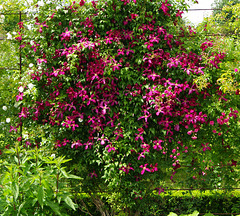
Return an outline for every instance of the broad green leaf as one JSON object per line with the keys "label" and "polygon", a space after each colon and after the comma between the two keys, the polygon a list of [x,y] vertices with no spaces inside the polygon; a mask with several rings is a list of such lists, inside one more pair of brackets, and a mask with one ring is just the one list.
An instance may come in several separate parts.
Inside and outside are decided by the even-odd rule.
{"label": "broad green leaf", "polygon": [[23,202],[19,207],[17,216],[18,216],[22,215],[19,213],[21,213],[21,209],[22,209],[26,202]]}
{"label": "broad green leaf", "polygon": [[198,216],[199,214],[199,212],[195,210],[191,215],[192,216]]}
{"label": "broad green leaf", "polygon": [[57,214],[61,216],[62,214],[60,212],[59,206],[57,204],[50,201],[47,201],[46,204]]}
{"label": "broad green leaf", "polygon": [[41,184],[38,188],[38,192],[37,197],[38,201],[42,208],[43,210],[43,206],[44,194],[44,189],[42,185]]}
{"label": "broad green leaf", "polygon": [[178,215],[172,212],[170,212],[168,216],[176,216]]}
{"label": "broad green leaf", "polygon": [[17,199],[19,195],[19,185],[15,182],[14,181],[12,185],[12,189],[13,195],[15,200],[17,200]]}
{"label": "broad green leaf", "polygon": [[81,180],[84,179],[80,177],[72,174],[68,174],[68,178],[75,179],[77,179]]}
{"label": "broad green leaf", "polygon": [[67,195],[64,199],[65,203],[69,206],[74,210],[76,210],[75,206],[77,205],[73,203],[72,199],[68,196]]}
{"label": "broad green leaf", "polygon": [[82,178],[75,175],[69,174],[63,169],[61,169],[61,172],[65,178],[69,178],[82,180]]}

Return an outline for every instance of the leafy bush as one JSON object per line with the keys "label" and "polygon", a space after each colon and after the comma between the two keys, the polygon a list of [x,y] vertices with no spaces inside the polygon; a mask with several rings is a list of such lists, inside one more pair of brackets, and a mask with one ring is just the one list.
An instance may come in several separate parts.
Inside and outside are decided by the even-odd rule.
{"label": "leafy bush", "polygon": [[[129,214],[144,212],[147,204],[151,203],[153,192],[163,193],[162,184],[167,178],[171,181],[183,181],[182,175],[186,176],[186,185],[193,186],[223,187],[237,184],[238,175],[236,166],[238,162],[239,149],[239,119],[238,104],[239,96],[223,92],[217,80],[222,76],[219,66],[224,60],[226,54],[213,45],[212,41],[197,33],[190,27],[186,28],[178,25],[181,20],[182,10],[187,7],[184,1],[175,0],[161,1],[110,0],[87,3],[81,0],[79,4],[75,2],[70,6],[56,10],[42,10],[41,16],[35,18],[34,22],[35,26],[31,32],[25,29],[25,22],[18,23],[21,30],[15,39],[21,43],[24,56],[24,80],[16,99],[22,103],[22,109],[19,115],[24,127],[30,133],[28,140],[23,141],[33,143],[40,142],[49,148],[53,148],[53,143],[58,152],[72,159],[71,169],[84,179],[82,187],[76,189],[89,195],[100,212],[108,211],[108,208],[116,212],[122,209]],[[195,40],[187,41],[195,35]]]}
{"label": "leafy bush", "polygon": [[8,156],[3,162],[1,159],[0,167],[1,171],[0,180],[0,213],[3,215],[68,215],[67,213],[68,209],[76,209],[77,205],[73,203],[71,197],[72,197],[68,179],[72,178],[75,179],[80,179],[80,178],[71,174],[67,173],[62,165],[69,161],[63,157],[47,156],[46,153],[47,151],[43,149],[27,149],[22,147],[16,146],[16,149],[12,148],[3,152]]}
{"label": "leafy bush", "polygon": [[[199,212],[195,211],[191,214],[186,215],[184,214],[185,215],[181,214],[180,216],[198,216],[199,214]],[[177,216],[177,214],[171,212],[168,216]],[[208,213],[203,216],[215,216],[213,215],[214,214]]]}
{"label": "leafy bush", "polygon": [[[240,191],[225,192],[215,191],[216,192],[210,191],[194,191],[190,193],[188,192],[176,192],[161,194],[159,199],[156,195],[154,199],[155,203],[159,203],[157,208],[155,204],[155,214],[160,214],[167,215],[167,212],[174,212],[178,214],[189,214],[194,211],[197,211],[201,213],[240,213],[240,208],[239,210],[240,202]],[[153,212],[149,211],[148,214]]]}

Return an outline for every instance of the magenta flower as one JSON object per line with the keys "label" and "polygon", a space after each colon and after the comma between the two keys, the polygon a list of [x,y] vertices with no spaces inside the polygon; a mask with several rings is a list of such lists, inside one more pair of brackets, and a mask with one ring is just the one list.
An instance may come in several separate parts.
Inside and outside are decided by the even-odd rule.
{"label": "magenta flower", "polygon": [[124,48],[120,49],[118,49],[118,55],[124,55]]}
{"label": "magenta flower", "polygon": [[37,59],[37,63],[39,64],[43,63],[41,62],[47,63],[47,60],[45,59]]}
{"label": "magenta flower", "polygon": [[95,103],[97,101],[94,99],[94,95],[92,94],[89,99],[87,103],[87,105],[90,105],[91,102]]}
{"label": "magenta flower", "polygon": [[18,32],[19,36],[19,37],[14,38],[20,42],[22,40],[22,36],[20,32]]}
{"label": "magenta flower", "polygon": [[214,125],[214,121],[210,121],[209,124],[213,126]]}
{"label": "magenta flower", "polygon": [[139,134],[143,134],[144,133],[144,129],[142,128],[141,128],[136,129],[138,130]]}
{"label": "magenta flower", "polygon": [[149,114],[147,115],[146,113],[145,115],[138,118],[138,120],[142,119],[143,117],[145,120],[146,123],[148,119],[151,115],[152,114]]}
{"label": "magenta flower", "polygon": [[167,1],[169,0],[166,0],[165,3],[163,1],[160,9],[164,12],[164,14],[170,17],[170,14],[168,14],[169,8],[167,7],[172,5],[171,4],[167,4]]}
{"label": "magenta flower", "polygon": [[202,144],[204,143],[201,144],[203,148],[204,153],[207,149],[208,150],[210,151],[211,149],[212,148],[207,145],[210,143]]}
{"label": "magenta flower", "polygon": [[123,131],[121,127],[120,129],[116,129],[114,132],[115,135],[117,135],[116,138],[116,142],[119,138],[119,137],[123,138],[123,133],[122,135]]}
{"label": "magenta flower", "polygon": [[134,53],[134,51],[129,49],[126,49],[126,55],[129,55],[130,53]]}
{"label": "magenta flower", "polygon": [[143,175],[145,171],[151,172],[152,171],[148,168],[147,167],[148,164],[144,164],[146,165],[141,165],[140,168],[142,168],[141,175]]}
{"label": "magenta flower", "polygon": [[111,67],[113,68],[113,71],[118,70],[120,70],[120,66],[123,66],[120,64],[115,63],[115,65],[114,63]]}
{"label": "magenta flower", "polygon": [[229,166],[235,166],[236,168],[237,164],[237,161],[234,161],[232,158],[231,162],[233,163]]}
{"label": "magenta flower", "polygon": [[61,37],[61,41],[64,40],[69,41],[71,37],[71,33],[73,33],[67,29],[69,28],[66,28],[66,32],[64,32],[60,35]]}
{"label": "magenta flower", "polygon": [[140,196],[141,192],[140,190],[140,193],[134,192],[134,193],[136,197],[133,199],[141,199],[142,200],[143,199],[141,195]]}
{"label": "magenta flower", "polygon": [[155,189],[158,190],[158,194],[165,193],[167,193],[163,190],[165,189],[161,187]]}
{"label": "magenta flower", "polygon": [[136,142],[139,138],[142,142],[144,140],[143,136],[140,134],[136,134],[135,132],[136,138],[135,136],[135,140]]}
{"label": "magenta flower", "polygon": [[16,99],[17,101],[22,100],[23,100],[23,93],[21,91],[17,96],[16,94]]}
{"label": "magenta flower", "polygon": [[13,131],[17,132],[17,131],[16,127],[12,126],[10,126],[10,128],[9,133]]}
{"label": "magenta flower", "polygon": [[86,143],[84,143],[85,147],[85,151],[86,150],[89,148],[90,150],[92,145],[93,147],[93,142],[89,141]]}
{"label": "magenta flower", "polygon": [[112,146],[112,144],[110,144],[105,147],[106,148],[108,152],[115,151],[116,150],[115,147]]}
{"label": "magenta flower", "polygon": [[182,14],[185,12],[178,10],[177,15],[176,13],[176,17],[178,17],[182,18]]}
{"label": "magenta flower", "polygon": [[157,29],[157,33],[161,35],[162,33],[163,35],[166,34],[166,30],[162,27],[159,27],[158,25]]}
{"label": "magenta flower", "polygon": [[195,135],[191,137],[194,141],[195,140],[197,139],[197,136]]}
{"label": "magenta flower", "polygon": [[75,123],[71,124],[72,130],[73,131],[74,131],[76,127],[80,127],[76,124]]}
{"label": "magenta flower", "polygon": [[154,80],[161,77],[159,76],[161,75],[158,75],[154,72],[152,73],[147,76],[149,79],[150,80],[156,81]]}
{"label": "magenta flower", "polygon": [[161,145],[161,143],[164,141],[162,140],[156,140],[152,142],[156,144],[152,147],[156,150],[162,150],[163,148]]}
{"label": "magenta flower", "polygon": [[105,43],[106,41],[106,44],[111,44],[113,39],[113,38],[110,37],[109,39],[106,35]]}
{"label": "magenta flower", "polygon": [[29,141],[25,141],[26,147],[31,146],[31,143]]}
{"label": "magenta flower", "polygon": [[76,121],[72,121],[70,117],[66,117],[68,118],[61,124],[67,128],[70,128],[72,124],[76,123],[74,122]]}
{"label": "magenta flower", "polygon": [[153,35],[151,35],[150,34],[149,39],[152,44],[154,42],[159,43],[160,39],[157,37]]}
{"label": "magenta flower", "polygon": [[20,114],[19,112],[19,118],[23,118],[21,117],[27,118],[30,113],[28,112],[28,108],[26,107],[22,107],[22,110]]}
{"label": "magenta flower", "polygon": [[95,171],[94,169],[92,173],[89,173],[89,175],[91,178],[96,177],[97,179],[97,175]]}
{"label": "magenta flower", "polygon": [[141,145],[141,149],[142,147],[144,152],[149,152],[150,146],[149,144],[144,143]]}
{"label": "magenta flower", "polygon": [[114,119],[113,119],[109,117],[110,119],[111,120],[107,122],[107,125],[110,124],[112,128],[113,126],[114,128]]}
{"label": "magenta flower", "polygon": [[93,116],[94,117],[88,116],[89,120],[88,119],[88,123],[92,122],[90,123],[95,123],[95,117]]}
{"label": "magenta flower", "polygon": [[126,166],[127,167],[123,166],[120,168],[118,169],[124,171],[127,175],[131,169],[132,170],[134,171],[134,168],[130,166],[132,164],[130,163]]}
{"label": "magenta flower", "polygon": [[71,148],[75,148],[74,147],[77,149],[79,147],[83,145],[80,141],[80,140],[73,142],[71,146]]}
{"label": "magenta flower", "polygon": [[139,154],[138,159],[139,161],[140,159],[141,158],[145,158],[145,154],[144,156],[145,151],[143,152],[137,154]]}
{"label": "magenta flower", "polygon": [[64,139],[62,142],[62,145],[65,146],[66,146],[66,144],[70,142],[70,141],[65,138]]}
{"label": "magenta flower", "polygon": [[102,145],[104,145],[106,141],[110,141],[106,138],[104,138],[104,134],[100,137],[102,138],[98,138],[98,141],[102,141],[99,143]]}
{"label": "magenta flower", "polygon": [[158,167],[157,169],[158,163],[157,163],[153,166],[154,165],[150,164],[151,169],[152,167],[151,172],[153,172],[158,171]]}

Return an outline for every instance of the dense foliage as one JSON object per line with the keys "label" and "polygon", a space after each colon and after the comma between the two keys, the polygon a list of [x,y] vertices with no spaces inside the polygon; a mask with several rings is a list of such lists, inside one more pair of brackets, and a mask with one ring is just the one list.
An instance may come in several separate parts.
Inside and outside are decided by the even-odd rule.
{"label": "dense foliage", "polygon": [[[111,0],[87,3],[83,1],[58,10],[46,10],[50,7],[42,7],[33,23],[31,32],[27,30],[25,21],[18,23],[20,30],[16,38],[25,56],[22,82],[16,99],[22,108],[19,117],[23,123],[24,131],[28,132],[25,137],[19,137],[18,141],[22,140],[25,146],[46,146],[50,149],[56,148],[58,152],[72,159],[71,170],[85,179],[76,188],[90,194],[93,201],[100,211],[105,211],[102,199],[103,194],[106,201],[116,212],[124,208],[127,213],[130,208],[136,212],[147,207],[144,203],[153,194],[163,193],[167,181],[181,181],[183,185],[206,187],[229,187],[237,184],[236,164],[239,153],[238,123],[239,119],[237,104],[238,94],[223,91],[222,83],[218,82],[223,72],[219,68],[226,56],[214,42],[197,33],[190,27],[180,26],[182,10],[188,8],[184,1],[147,1]],[[237,82],[239,77],[237,68],[234,75]],[[12,125],[10,130],[14,133],[18,128]]]}
{"label": "dense foliage", "polygon": [[[213,10],[214,8],[213,12],[213,16],[217,16],[221,15],[223,9],[224,12],[226,9],[226,7],[233,6],[239,3],[240,3],[240,1],[238,0],[214,0],[214,3],[212,5]],[[228,19],[232,18],[231,17],[231,13],[228,14]]]}
{"label": "dense foliage", "polygon": [[[145,197],[145,205],[141,212],[142,215],[163,215],[168,216],[169,212],[173,212],[178,215],[182,215],[189,214],[195,211],[200,212],[202,216],[205,213],[210,213],[221,213],[218,215],[225,213],[239,213],[240,197],[239,191],[232,192],[228,193],[225,191],[199,191],[193,190],[189,193],[188,191],[178,190],[180,191],[167,191],[159,196],[158,194],[152,195],[146,199]],[[85,203],[90,204],[91,202],[91,198],[85,194],[81,198]],[[96,211],[96,207],[88,205],[87,207],[92,213]],[[93,215],[98,215],[97,212]]]}
{"label": "dense foliage", "polygon": [[27,149],[22,146],[16,145],[15,149],[6,150],[5,153],[9,156],[8,160],[0,160],[0,169],[2,174],[0,180],[0,211],[1,215],[68,215],[69,209],[76,210],[76,206],[71,199],[72,195],[70,191],[72,189],[67,185],[68,183],[67,179],[80,179],[80,178],[66,172],[63,164],[69,161],[61,157],[56,157],[53,153],[51,156],[47,154],[49,152],[44,149]]}

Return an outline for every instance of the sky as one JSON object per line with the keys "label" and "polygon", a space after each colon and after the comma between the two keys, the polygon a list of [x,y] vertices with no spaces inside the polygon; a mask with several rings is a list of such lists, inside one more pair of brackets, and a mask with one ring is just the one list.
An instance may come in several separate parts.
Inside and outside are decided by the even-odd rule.
{"label": "sky", "polygon": [[[194,24],[197,24],[204,20],[202,19],[210,15],[212,11],[189,11],[186,15],[186,13],[182,16],[185,17]],[[195,4],[190,7],[190,9],[211,9],[211,4],[215,1],[213,0],[198,0],[199,4]]]}

